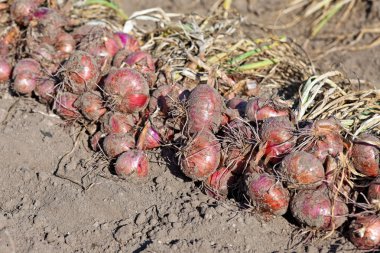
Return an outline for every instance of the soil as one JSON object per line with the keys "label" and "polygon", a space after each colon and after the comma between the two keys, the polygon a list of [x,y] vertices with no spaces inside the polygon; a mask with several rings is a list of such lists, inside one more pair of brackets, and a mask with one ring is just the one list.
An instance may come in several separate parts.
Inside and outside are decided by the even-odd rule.
{"label": "soil", "polygon": [[[0,252],[220,252],[342,252],[355,249],[338,231],[329,239],[309,245],[303,244],[290,249],[292,234],[295,242],[299,241],[293,221],[286,216],[274,218],[268,221],[247,211],[239,211],[237,207],[224,202],[219,202],[202,193],[200,185],[186,179],[175,166],[165,166],[165,162],[157,159],[155,154],[151,155],[151,174],[145,182],[126,181],[118,179],[99,163],[94,154],[88,150],[85,135],[81,133],[74,151],[67,155],[73,148],[73,139],[80,133],[80,129],[74,129],[50,112],[42,105],[31,99],[21,99],[6,95],[0,101],[0,197]],[[337,65],[353,78],[359,77],[379,84],[380,54],[378,48],[355,52],[337,52],[315,63],[324,71]],[[284,1],[279,0],[265,1],[235,0],[233,5],[252,22],[269,24],[274,16],[273,9],[279,9]],[[205,13],[213,1],[200,0],[196,1],[167,0],[158,2],[162,9],[175,12],[194,12]],[[124,7],[127,13],[157,6],[158,1],[138,0],[125,1]],[[274,31],[294,37],[301,45],[307,36],[306,27],[301,25],[285,31]],[[374,10],[370,17],[372,21],[379,19],[380,4],[374,1]],[[358,13],[358,23],[369,22]],[[63,177],[58,177],[53,174],[58,168]],[[317,42],[310,47],[317,47]]]}

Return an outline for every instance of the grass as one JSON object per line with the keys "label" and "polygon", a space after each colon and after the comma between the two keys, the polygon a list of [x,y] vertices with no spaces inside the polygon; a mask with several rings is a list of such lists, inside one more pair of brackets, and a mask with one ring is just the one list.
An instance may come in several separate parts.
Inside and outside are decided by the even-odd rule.
{"label": "grass", "polygon": [[126,15],[124,11],[115,3],[111,1],[103,0],[86,0],[84,4],[87,5],[101,5],[109,8],[115,11],[120,18],[126,20],[128,19],[128,15]]}

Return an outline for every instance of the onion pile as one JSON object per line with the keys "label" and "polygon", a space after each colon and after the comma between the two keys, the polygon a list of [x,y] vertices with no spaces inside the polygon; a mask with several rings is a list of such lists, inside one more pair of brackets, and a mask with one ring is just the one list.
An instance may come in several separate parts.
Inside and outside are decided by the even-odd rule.
{"label": "onion pile", "polygon": [[37,85],[41,76],[41,68],[39,62],[30,58],[26,58],[19,61],[15,66],[13,72],[13,83],[12,87],[15,92],[19,94],[25,95],[29,95],[33,92]]}
{"label": "onion pile", "polygon": [[[48,105],[60,116],[65,120],[88,126],[91,136],[89,143],[94,150],[101,150],[111,161],[111,167],[115,167],[116,174],[124,178],[131,174],[134,170],[139,177],[146,177],[149,171],[148,160],[144,150],[159,147],[161,143],[161,134],[167,135],[165,131],[161,132],[148,124],[149,120],[149,112],[147,108],[151,94],[150,89],[155,84],[156,78],[155,59],[148,53],[140,50],[139,41],[131,35],[118,31],[114,31],[102,25],[92,25],[86,24],[79,27],[71,27],[69,20],[61,10],[53,8],[43,0],[26,1],[22,0],[14,0],[8,10],[11,20],[17,24],[18,32],[10,31],[17,35],[15,40],[10,40],[11,35],[7,34],[0,38],[0,84],[9,82],[12,90],[19,95],[36,97],[40,102]],[[16,62],[9,52],[14,52],[18,40],[25,41],[21,53]],[[152,144],[155,140],[157,135],[157,142]]]}
{"label": "onion pile", "polygon": [[[149,151],[159,148],[175,147],[180,171],[191,180],[203,182],[205,193],[219,200],[232,199],[267,217],[290,214],[300,226],[319,231],[328,231],[350,226],[348,237],[359,249],[378,249],[380,245],[380,198],[379,137],[369,131],[354,138],[345,134],[338,121],[332,117],[328,118],[296,122],[293,111],[284,102],[274,98],[269,99],[259,95],[252,97],[245,96],[224,98],[217,90],[218,79],[213,88],[210,84],[169,81],[151,54],[141,50],[139,41],[131,35],[100,25],[87,24],[73,28],[69,19],[58,9],[52,9],[42,0],[14,0],[8,10],[16,28],[11,31],[15,36],[5,35],[0,38],[0,85],[7,84],[16,95],[34,97],[51,108],[63,119],[71,123],[85,125],[90,136],[89,144],[94,151],[100,152],[110,164],[110,170],[123,179],[141,180],[149,176]],[[349,202],[359,193],[367,198],[358,205]],[[356,187],[356,181],[365,181],[369,187]],[[24,41],[22,47],[15,50],[18,41]]]}

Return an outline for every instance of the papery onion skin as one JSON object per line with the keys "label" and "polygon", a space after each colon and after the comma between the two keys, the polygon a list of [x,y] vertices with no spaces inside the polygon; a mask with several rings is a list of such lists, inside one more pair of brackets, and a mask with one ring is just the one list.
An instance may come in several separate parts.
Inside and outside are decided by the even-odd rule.
{"label": "papery onion skin", "polygon": [[141,150],[147,150],[157,148],[161,145],[161,137],[157,130],[148,122],[147,122],[140,134],[137,142],[136,147]]}
{"label": "papery onion skin", "polygon": [[101,146],[101,140],[103,137],[103,136],[102,132],[99,131],[95,133],[90,139],[90,146],[93,151],[99,151]]}

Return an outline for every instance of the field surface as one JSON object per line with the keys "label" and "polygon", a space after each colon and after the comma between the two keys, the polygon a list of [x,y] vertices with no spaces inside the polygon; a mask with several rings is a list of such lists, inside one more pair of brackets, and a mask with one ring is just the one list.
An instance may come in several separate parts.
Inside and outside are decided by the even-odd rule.
{"label": "field surface", "polygon": [[[114,177],[107,171],[101,171],[101,164],[94,166],[93,152],[89,151],[84,137],[72,154],[61,158],[73,148],[73,139],[79,133],[66,127],[64,122],[41,105],[31,99],[20,99],[6,95],[0,102],[0,207],[0,253],[15,252],[240,252],[337,252],[352,251],[354,247],[337,233],[329,239],[309,246],[299,246],[289,250],[290,238],[296,228],[281,216],[267,222],[248,212],[238,211],[236,207],[218,202],[202,193],[198,185],[188,180],[178,172],[178,168],[167,167],[164,163],[155,162],[151,164],[151,175],[147,181],[138,183],[120,180]],[[380,47],[365,50],[332,52],[315,61],[315,66],[322,71],[339,69],[353,79],[367,80],[376,85],[380,83]],[[137,10],[159,7],[169,12],[195,13],[206,14],[213,1],[199,0],[195,1],[183,0],[129,0],[119,1],[128,15]],[[266,25],[281,24],[282,19],[276,21],[276,11],[286,7],[283,0],[235,0],[233,6],[246,17],[247,23]],[[379,23],[380,1],[373,1],[371,12],[367,14],[364,5],[358,7],[347,22],[341,26],[339,32],[352,32],[369,23]],[[277,35],[287,35],[302,45],[308,36],[308,25],[302,22],[290,28],[271,31]],[[316,40],[307,45],[311,51],[325,47],[325,41]],[[52,175],[58,167],[64,176],[60,178]],[[323,33],[329,35],[329,26]],[[249,34],[249,25],[245,26]]]}

